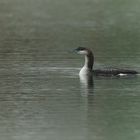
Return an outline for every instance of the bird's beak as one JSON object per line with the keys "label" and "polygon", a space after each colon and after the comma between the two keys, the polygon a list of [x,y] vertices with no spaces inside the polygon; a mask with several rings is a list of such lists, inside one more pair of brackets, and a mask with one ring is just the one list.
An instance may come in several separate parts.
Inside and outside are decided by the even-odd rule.
{"label": "bird's beak", "polygon": [[78,51],[79,50],[75,49],[74,48],[73,53],[78,53]]}
{"label": "bird's beak", "polygon": [[75,48],[74,50],[70,50],[67,52],[72,53],[77,53],[77,50]]}
{"label": "bird's beak", "polygon": [[71,52],[76,53],[78,51],[75,49]]}
{"label": "bird's beak", "polygon": [[74,50],[70,50],[67,52],[72,53],[77,53],[77,50],[75,48]]}

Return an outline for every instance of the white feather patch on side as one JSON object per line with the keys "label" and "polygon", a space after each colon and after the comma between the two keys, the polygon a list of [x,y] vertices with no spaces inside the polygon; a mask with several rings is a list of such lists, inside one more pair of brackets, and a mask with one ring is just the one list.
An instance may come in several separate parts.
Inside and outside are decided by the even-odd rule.
{"label": "white feather patch on side", "polygon": [[127,76],[127,74],[121,73],[117,74],[120,76]]}

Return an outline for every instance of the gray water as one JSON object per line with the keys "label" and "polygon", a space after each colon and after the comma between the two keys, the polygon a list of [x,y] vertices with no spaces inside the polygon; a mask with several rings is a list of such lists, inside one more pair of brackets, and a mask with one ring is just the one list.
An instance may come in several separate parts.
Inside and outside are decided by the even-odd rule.
{"label": "gray water", "polygon": [[94,51],[95,59],[94,68],[115,67],[119,67],[132,69],[140,71],[140,1],[138,0],[115,0],[39,0],[1,0],[0,3],[0,139],[3,140],[140,140],[140,76],[116,78],[94,77],[90,81],[80,80],[78,74],[80,69],[83,64],[84,58],[70,51],[79,46],[88,47]]}

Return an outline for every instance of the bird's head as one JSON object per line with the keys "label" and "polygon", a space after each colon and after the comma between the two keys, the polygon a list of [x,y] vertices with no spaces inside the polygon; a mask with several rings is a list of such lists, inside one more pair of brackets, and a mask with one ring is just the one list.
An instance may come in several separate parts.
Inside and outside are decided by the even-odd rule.
{"label": "bird's head", "polygon": [[74,50],[79,54],[86,55],[90,52],[89,51],[87,48],[83,47],[79,47]]}

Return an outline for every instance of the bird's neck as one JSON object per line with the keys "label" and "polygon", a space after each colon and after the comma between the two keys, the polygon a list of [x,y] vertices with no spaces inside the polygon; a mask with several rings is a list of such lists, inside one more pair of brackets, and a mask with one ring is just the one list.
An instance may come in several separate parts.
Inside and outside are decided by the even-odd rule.
{"label": "bird's neck", "polygon": [[92,70],[94,61],[94,57],[92,53],[93,52],[89,52],[86,56],[85,54],[85,62],[84,67],[90,70]]}
{"label": "bird's neck", "polygon": [[85,56],[85,63],[82,69],[80,70],[79,75],[88,75],[92,74],[92,70],[94,61],[94,57],[92,52],[88,50],[88,52]]}

